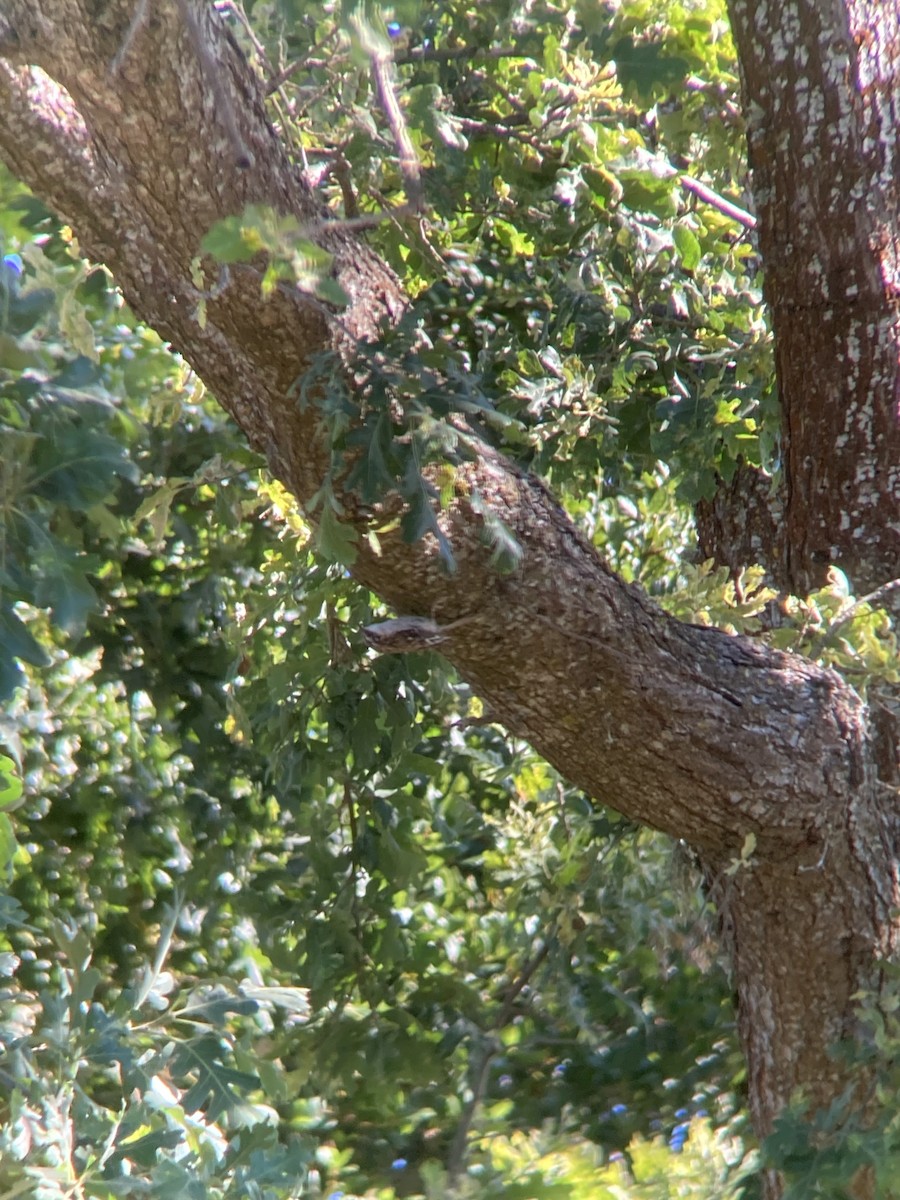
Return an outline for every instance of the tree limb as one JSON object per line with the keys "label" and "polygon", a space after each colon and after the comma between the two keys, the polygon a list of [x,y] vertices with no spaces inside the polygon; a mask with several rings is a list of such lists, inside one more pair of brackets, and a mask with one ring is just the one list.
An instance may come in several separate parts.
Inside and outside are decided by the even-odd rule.
{"label": "tree limb", "polygon": [[[894,891],[884,870],[888,816],[878,797],[866,707],[837,675],[788,654],[713,630],[677,623],[611,571],[542,485],[488,448],[458,471],[455,496],[440,521],[453,546],[458,569],[448,577],[432,538],[406,545],[397,534],[382,536],[378,555],[363,540],[354,575],[404,614],[430,618],[447,631],[440,648],[512,732],[527,739],[573,783],[627,815],[690,842],[702,855],[717,894],[745,1007],[742,1028],[751,1063],[751,1097],[758,1124],[765,1129],[797,1080],[811,1082],[824,1097],[834,1093],[825,1047],[844,1030],[853,999],[887,942]],[[0,122],[0,156],[73,226],[85,251],[109,265],[133,310],[188,360],[286,485],[305,503],[321,487],[329,455],[312,409],[301,413],[291,389],[319,352],[369,336],[403,309],[404,298],[390,270],[325,211],[290,161],[266,116],[262,89],[212,5],[188,0],[197,29],[190,33],[179,18],[181,0],[156,0],[149,18],[133,29],[134,0],[108,0],[100,18],[88,0],[7,0],[0,48],[5,116]],[[195,274],[201,236],[219,219],[240,212],[250,203],[268,204],[315,229],[351,302],[337,321],[297,290],[279,289],[263,304],[257,268],[238,267],[199,319]],[[483,504],[508,526],[524,551],[519,568],[498,575],[484,542]],[[772,1053],[774,1024],[799,1011],[812,1015],[803,1037]],[[757,840],[753,863],[726,877],[751,832]],[[778,967],[805,958],[814,965],[804,975]],[[247,152],[247,169],[235,167],[235,136]],[[841,941],[841,956],[822,943],[823,929]],[[128,38],[131,42],[116,71],[108,69]],[[14,64],[40,66],[56,83]]]}
{"label": "tree limb", "polygon": [[680,178],[680,183],[683,188],[695,195],[702,201],[708,204],[747,229],[754,229],[756,225],[756,218],[744,209],[730,201],[701,182],[684,173]]}

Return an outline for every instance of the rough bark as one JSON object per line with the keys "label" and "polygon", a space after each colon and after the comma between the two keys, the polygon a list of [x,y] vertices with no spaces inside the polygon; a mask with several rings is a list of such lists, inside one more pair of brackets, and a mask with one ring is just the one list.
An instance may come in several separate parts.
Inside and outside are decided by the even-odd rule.
{"label": "rough bark", "polygon": [[[539,483],[486,450],[461,476],[456,500],[442,518],[458,563],[448,577],[429,538],[413,546],[385,537],[381,555],[361,552],[356,577],[404,613],[460,622],[441,648],[509,729],[526,738],[574,783],[625,814],[692,843],[701,856],[717,898],[732,955],[755,1122],[764,1132],[798,1083],[824,1103],[840,1084],[826,1048],[851,1028],[853,994],[875,980],[879,956],[892,948],[891,908],[897,904],[894,819],[879,785],[866,706],[839,677],[800,659],[717,631],[679,624],[614,575]],[[312,414],[300,412],[289,391],[315,354],[347,336],[364,337],[403,306],[398,284],[372,253],[326,219],[266,119],[261,88],[210,4],[191,3],[208,62],[200,62],[173,0],[151,4],[117,71],[109,70],[123,45],[134,8],[130,0],[4,0],[0,14],[0,153],[14,171],[73,226],[85,251],[111,268],[131,306],[190,362],[288,487],[306,501],[320,485],[327,454]],[[235,270],[200,322],[190,264],[209,225],[254,200],[296,214],[336,256],[337,276],[352,300],[339,325],[305,295],[284,290],[262,305],[255,269]],[[842,263],[855,271],[858,317],[834,302],[863,348],[846,405],[865,410],[847,432],[868,472],[834,480],[844,510],[861,520],[868,557],[889,554],[883,505],[894,480],[873,439],[886,432],[884,403],[861,404],[861,390],[894,375],[893,325],[870,308],[879,297],[875,268],[852,257],[869,244],[859,214],[842,235]],[[793,494],[818,498],[835,443],[818,417],[801,420],[791,400]],[[469,497],[476,488],[514,532],[525,552],[520,570],[502,577],[492,570]],[[820,522],[794,508],[798,565],[819,546]],[[778,274],[791,299],[776,297],[776,322],[798,304],[796,284]],[[757,841],[752,860],[734,874],[726,873],[752,832]],[[812,346],[831,346],[834,369],[849,364],[817,329]],[[794,322],[786,338],[793,354],[804,325]],[[823,404],[831,404],[831,382],[822,381]],[[851,336],[828,324],[830,339]]]}
{"label": "rough bark", "polygon": [[[765,273],[765,292],[776,334],[776,365],[783,420],[783,517],[776,574],[801,595],[818,585],[832,562],[846,571],[860,595],[900,576],[900,313],[900,149],[896,136],[900,96],[900,15],[897,4],[871,0],[730,0],[730,13],[740,60],[752,180]],[[719,527],[723,557],[728,560],[729,531],[725,522]]]}
{"label": "rough bark", "polygon": [[775,585],[785,592],[791,592],[785,570],[783,504],[778,484],[758,468],[742,462],[729,482],[721,480],[712,498],[701,500],[695,507],[695,522],[700,560],[712,559],[718,564],[727,567],[733,579],[750,564],[761,564]]}

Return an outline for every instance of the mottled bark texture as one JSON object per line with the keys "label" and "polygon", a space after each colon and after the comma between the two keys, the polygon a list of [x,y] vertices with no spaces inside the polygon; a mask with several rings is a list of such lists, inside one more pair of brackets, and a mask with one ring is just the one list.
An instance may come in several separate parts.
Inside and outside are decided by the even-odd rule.
{"label": "mottled bark texture", "polygon": [[[900,13],[894,0],[728,0],[739,53],[752,180],[765,273],[765,293],[776,335],[776,364],[783,419],[783,484],[772,542],[772,524],[760,508],[758,541],[775,551],[769,562],[778,580],[800,594],[819,584],[831,563],[844,569],[860,595],[900,576],[900,139]],[[704,510],[706,548],[727,563],[742,551],[746,533],[730,525],[727,514],[733,511],[726,496],[721,520],[711,508]]]}
{"label": "mottled bark texture", "polygon": [[[867,707],[836,675],[759,644],[671,621],[637,589],[623,584],[584,540],[541,484],[488,451],[461,474],[456,500],[442,518],[459,566],[448,578],[429,539],[412,546],[384,537],[382,555],[362,552],[355,575],[403,613],[455,624],[441,648],[510,730],[525,737],[573,782],[604,802],[697,848],[714,889],[732,956],[754,1117],[763,1132],[798,1083],[825,1102],[841,1083],[825,1052],[852,1024],[852,994],[877,978],[878,958],[892,947],[891,910],[897,901],[891,797],[878,783]],[[312,416],[300,413],[289,391],[314,354],[347,337],[364,337],[404,304],[397,282],[371,252],[325,218],[267,121],[261,87],[210,4],[193,0],[189,8],[206,49],[200,59],[174,0],[154,0],[122,57],[134,0],[5,0],[0,7],[0,152],[14,171],[73,226],[85,251],[110,266],[133,309],[188,359],[286,485],[305,501],[320,485],[327,454]],[[807,498],[807,517],[794,508],[788,523],[798,565],[820,547],[857,544],[838,522],[825,536],[822,523],[839,506],[862,530],[868,563],[876,548],[887,564],[889,471],[877,439],[894,436],[879,388],[895,382],[894,325],[886,310],[865,209],[842,221],[836,248],[799,185],[764,224],[764,245],[792,254],[793,274],[777,261],[769,287],[777,321],[788,318],[787,351],[816,372],[820,407],[790,399],[792,495]],[[256,270],[236,269],[200,324],[191,266],[204,230],[254,200],[297,214],[336,256],[338,277],[353,301],[338,326],[323,308],[297,292],[282,291],[263,304]],[[525,551],[520,569],[502,577],[492,570],[469,497],[477,490],[513,530]],[[764,144],[779,172],[823,151],[819,144],[788,150],[793,126],[772,127]],[[726,873],[752,832],[757,847],[746,867]],[[831,472],[830,459],[851,444],[855,470]],[[747,47],[748,75],[761,68]],[[846,94],[835,119],[857,102]]]}

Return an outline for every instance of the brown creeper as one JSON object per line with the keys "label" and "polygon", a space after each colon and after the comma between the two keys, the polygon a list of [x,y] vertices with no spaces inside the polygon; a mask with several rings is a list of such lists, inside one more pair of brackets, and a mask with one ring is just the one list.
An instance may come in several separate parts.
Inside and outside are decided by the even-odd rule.
{"label": "brown creeper", "polygon": [[432,649],[445,641],[449,630],[473,618],[469,617],[459,618],[442,627],[429,618],[413,616],[403,616],[363,627],[362,633],[368,645],[379,653],[404,653]]}

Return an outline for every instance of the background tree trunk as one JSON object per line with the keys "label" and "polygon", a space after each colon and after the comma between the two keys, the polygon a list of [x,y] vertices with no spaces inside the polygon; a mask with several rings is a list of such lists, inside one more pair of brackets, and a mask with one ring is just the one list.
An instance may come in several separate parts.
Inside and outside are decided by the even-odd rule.
{"label": "background tree trunk", "polygon": [[752,181],[765,274],[765,292],[776,337],[776,369],[783,420],[783,517],[776,574],[799,595],[820,584],[830,563],[842,567],[860,595],[900,576],[900,387],[897,296],[900,285],[900,160],[895,133],[900,84],[898,9],[895,2],[875,6],[855,0],[829,5],[797,0],[788,3],[730,0],[729,8],[740,60]]}
{"label": "background tree trunk", "polygon": [[[826,1049],[853,1029],[853,994],[877,983],[879,957],[892,949],[897,898],[895,802],[879,782],[868,708],[836,674],[753,642],[674,621],[606,566],[539,482],[488,451],[460,472],[455,499],[441,519],[458,564],[449,577],[430,538],[411,545],[388,535],[379,554],[361,549],[355,576],[402,612],[461,624],[448,631],[442,650],[509,729],[526,738],[573,782],[620,812],[689,842],[701,856],[731,952],[754,1119],[763,1134],[798,1084],[824,1104],[847,1082]],[[12,170],[74,227],[84,251],[109,265],[133,309],[189,361],[286,485],[304,502],[319,488],[328,458],[312,413],[300,411],[290,389],[317,352],[367,335],[404,305],[398,283],[374,254],[324,215],[267,121],[260,86],[210,4],[191,3],[196,37],[186,31],[179,3],[157,0],[121,56],[135,11],[131,0],[112,0],[99,16],[84,0],[7,0],[0,18],[1,153]],[[731,5],[747,87],[751,151],[785,412],[785,574],[799,586],[817,578],[824,563],[840,561],[866,586],[897,574],[898,471],[896,316],[894,310],[896,187],[890,146],[879,135],[894,76],[880,48],[890,43],[894,6],[858,35],[855,7],[735,3]],[[352,300],[340,324],[306,294],[283,287],[263,305],[257,269],[236,267],[199,320],[198,303],[220,274],[217,264],[205,262],[206,290],[198,288],[194,266],[203,232],[252,201],[297,215],[335,256],[337,278]],[[494,571],[471,498],[477,492],[512,530],[524,551],[520,569],[503,576]]]}

